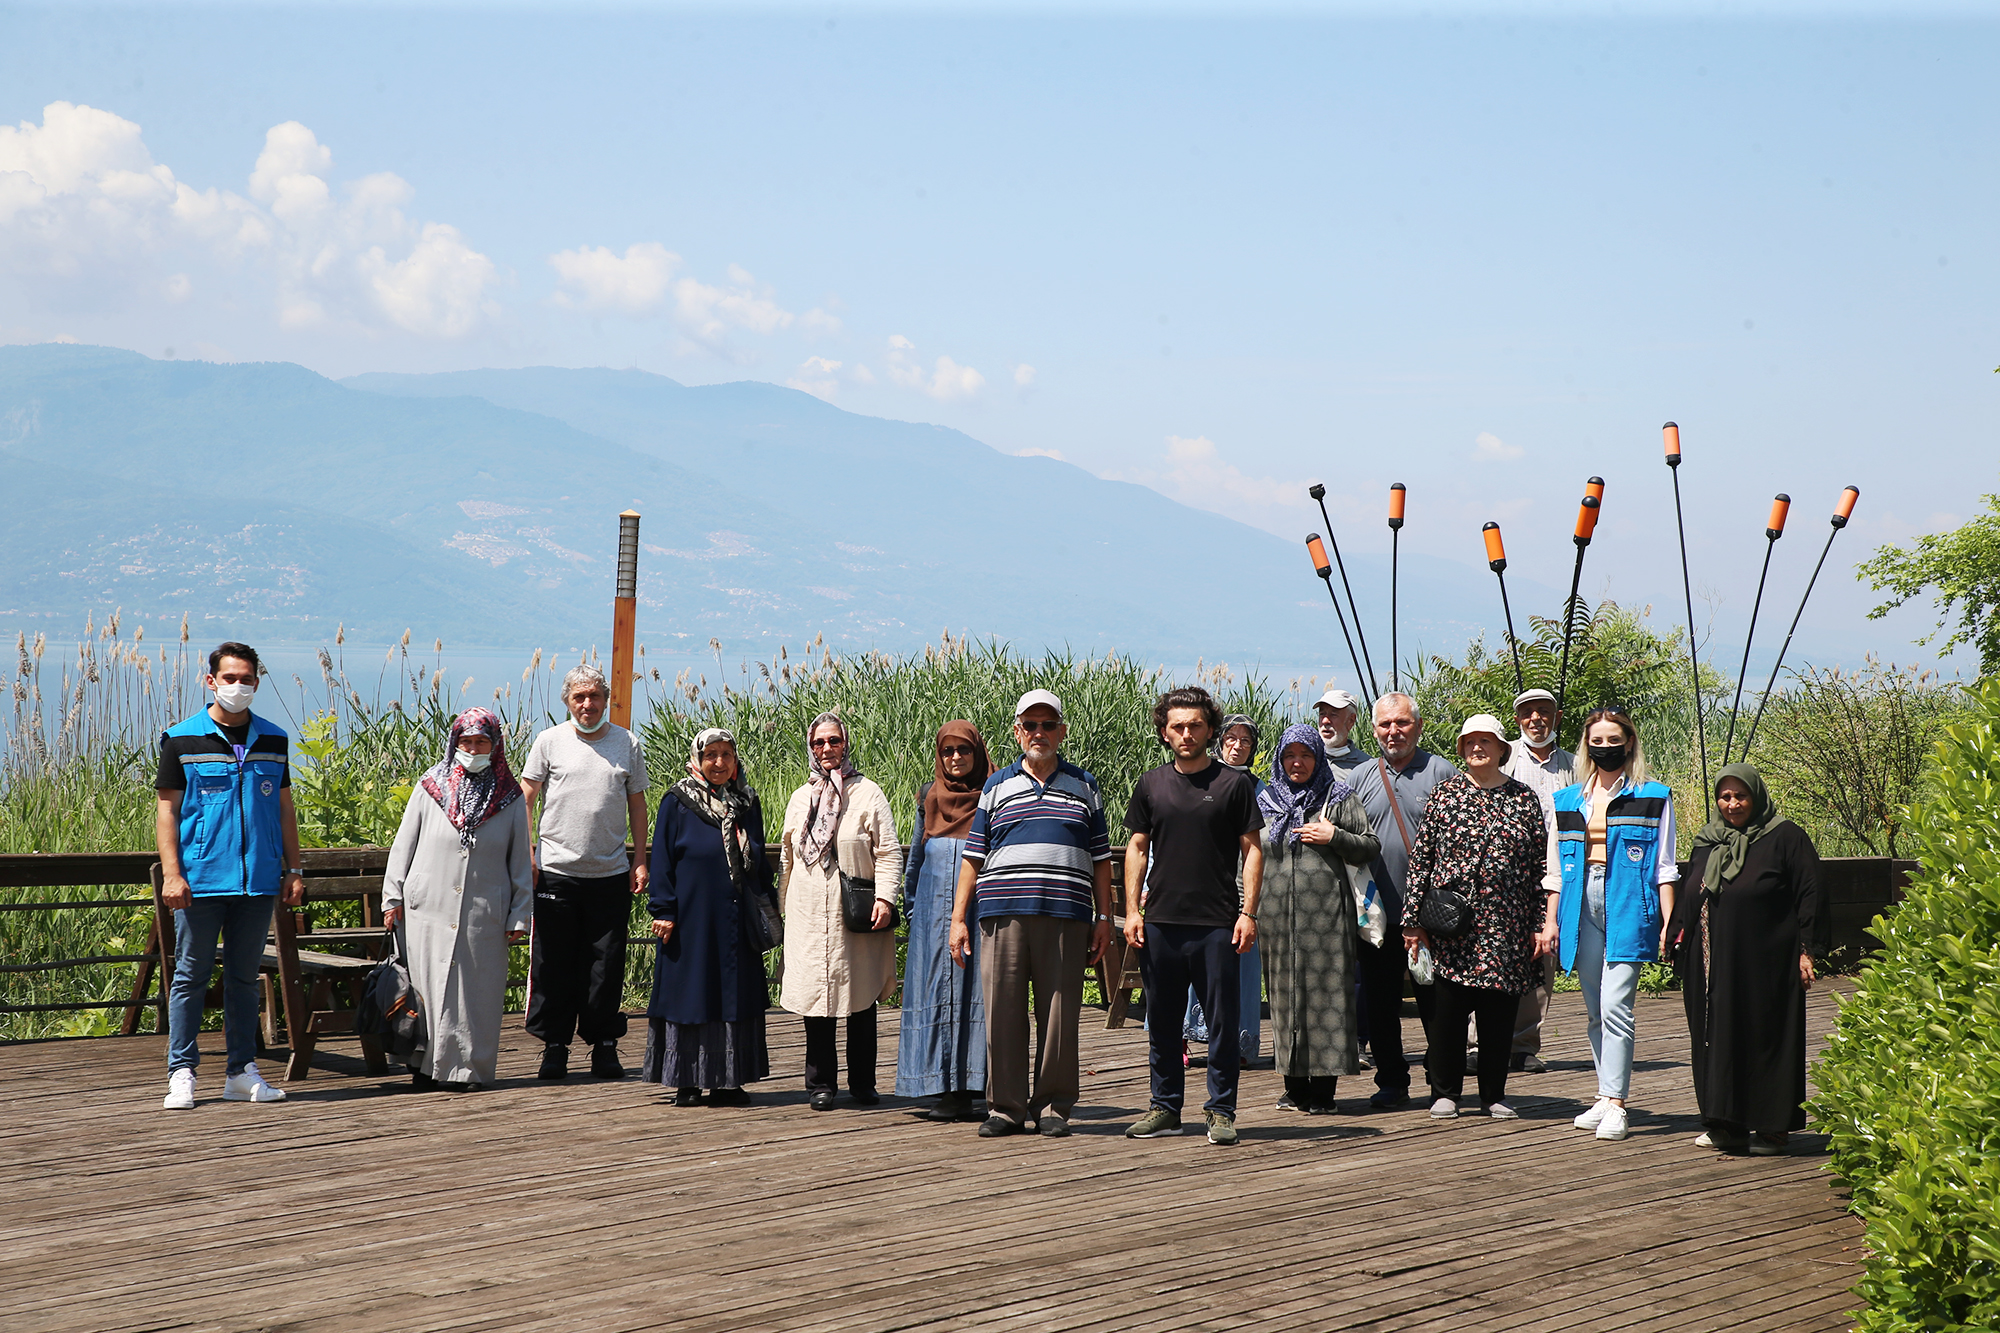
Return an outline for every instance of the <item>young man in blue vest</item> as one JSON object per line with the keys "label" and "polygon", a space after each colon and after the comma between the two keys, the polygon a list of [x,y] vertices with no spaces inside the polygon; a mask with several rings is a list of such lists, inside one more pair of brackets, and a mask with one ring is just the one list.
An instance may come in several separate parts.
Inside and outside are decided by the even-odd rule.
{"label": "young man in blue vest", "polygon": [[286,1094],[263,1080],[255,1064],[260,966],[276,899],[295,907],[304,899],[297,828],[289,779],[287,734],[249,709],[262,670],[254,648],[227,641],[211,652],[204,684],[216,696],[212,705],[163,733],[157,790],[156,837],[162,872],[162,902],[175,913],[176,956],[169,1000],[169,1089],[162,1106],[173,1111],[193,1108],[204,1001],[220,938],[223,965],[224,1032],[227,1055],[224,1101],[281,1102]]}

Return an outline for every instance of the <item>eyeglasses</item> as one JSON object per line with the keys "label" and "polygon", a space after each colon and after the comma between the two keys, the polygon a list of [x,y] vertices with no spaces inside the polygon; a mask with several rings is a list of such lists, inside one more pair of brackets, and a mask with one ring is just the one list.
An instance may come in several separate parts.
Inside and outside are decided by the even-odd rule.
{"label": "eyeglasses", "polygon": [[1066,725],[1060,721],[1017,719],[1016,726],[1027,734],[1054,733]]}
{"label": "eyeglasses", "polygon": [[939,752],[942,757],[970,757],[976,753],[974,747],[966,745],[940,747]]}
{"label": "eyeglasses", "polygon": [[830,737],[816,738],[809,741],[810,748],[816,749],[829,747],[844,746],[846,742],[844,737]]}

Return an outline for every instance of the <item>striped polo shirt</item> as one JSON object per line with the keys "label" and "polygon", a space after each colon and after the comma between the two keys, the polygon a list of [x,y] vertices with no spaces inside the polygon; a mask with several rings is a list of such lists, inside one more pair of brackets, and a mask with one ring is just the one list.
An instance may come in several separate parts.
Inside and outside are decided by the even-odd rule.
{"label": "striped polo shirt", "polygon": [[1058,758],[1057,770],[1044,785],[1018,761],[992,775],[985,784],[962,856],[980,864],[972,913],[978,920],[1014,915],[1040,915],[1083,921],[1094,920],[1094,864],[1111,856],[1102,798],[1097,783],[1090,774]]}

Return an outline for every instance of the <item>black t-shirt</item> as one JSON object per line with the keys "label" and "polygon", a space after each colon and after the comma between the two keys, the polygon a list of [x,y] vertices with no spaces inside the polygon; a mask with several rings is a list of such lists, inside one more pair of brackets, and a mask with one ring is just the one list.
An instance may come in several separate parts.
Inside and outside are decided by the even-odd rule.
{"label": "black t-shirt", "polygon": [[1213,760],[1202,771],[1184,775],[1170,763],[1143,774],[1136,785],[1124,822],[1128,830],[1148,836],[1151,863],[1146,882],[1145,917],[1158,924],[1224,927],[1233,925],[1239,909],[1237,883],[1241,836],[1259,831],[1265,822],[1255,803],[1255,782],[1245,774]]}
{"label": "black t-shirt", "polygon": [[[183,790],[188,786],[183,766],[183,759],[206,756],[241,759],[236,753],[249,744],[250,723],[238,725],[213,724],[234,751],[226,749],[218,743],[213,732],[203,736],[163,736],[155,789],[168,791]],[[255,752],[260,758],[286,760],[289,748],[285,737],[266,734],[259,737]],[[290,785],[289,764],[280,778],[280,787],[287,789]]]}

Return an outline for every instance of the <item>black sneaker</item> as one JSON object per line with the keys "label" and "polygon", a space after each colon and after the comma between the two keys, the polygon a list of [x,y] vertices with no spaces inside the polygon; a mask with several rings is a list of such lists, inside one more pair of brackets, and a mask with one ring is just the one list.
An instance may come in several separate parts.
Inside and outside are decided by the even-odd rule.
{"label": "black sneaker", "polygon": [[600,1042],[593,1046],[591,1058],[591,1073],[593,1077],[607,1080],[624,1079],[626,1072],[619,1059],[616,1042]]}
{"label": "black sneaker", "polygon": [[569,1049],[567,1044],[548,1043],[545,1047],[537,1074],[539,1080],[558,1081],[565,1078],[568,1071]]}
{"label": "black sneaker", "polygon": [[672,1103],[677,1107],[693,1107],[700,1104],[700,1091],[695,1088],[681,1088],[676,1091]]}
{"label": "black sneaker", "polygon": [[1301,1109],[1300,1103],[1289,1090],[1282,1094],[1276,1103],[1274,1109],[1282,1111],[1297,1111]]}
{"label": "black sneaker", "polygon": [[873,1090],[850,1089],[850,1096],[855,1103],[864,1106],[874,1106],[879,1104],[881,1099],[878,1093]]}

